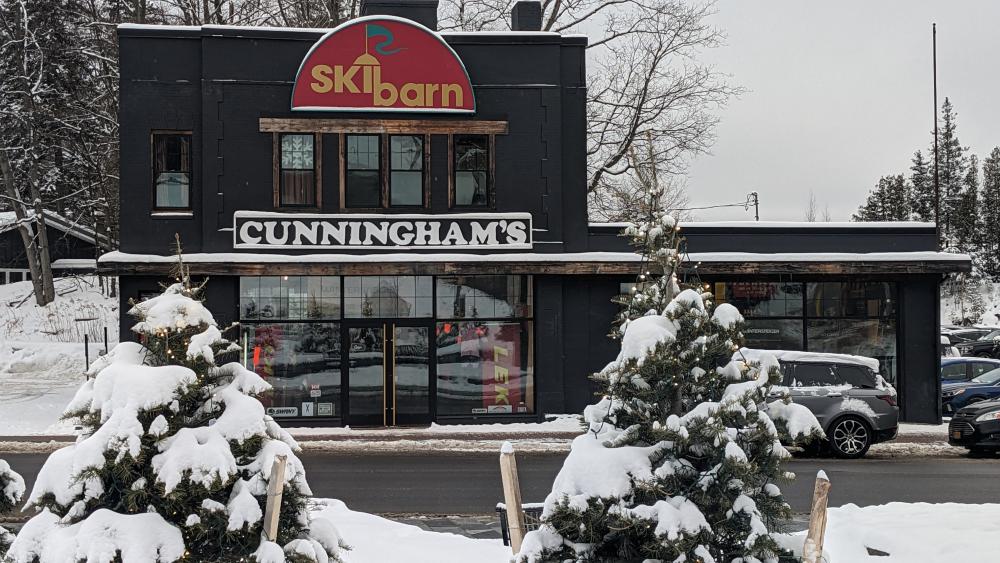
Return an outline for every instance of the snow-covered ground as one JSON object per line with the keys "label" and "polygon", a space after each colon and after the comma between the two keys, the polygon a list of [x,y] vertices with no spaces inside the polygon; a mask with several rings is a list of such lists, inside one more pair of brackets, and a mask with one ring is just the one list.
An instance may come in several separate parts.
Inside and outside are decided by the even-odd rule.
{"label": "snow-covered ground", "polygon": [[103,295],[95,276],[56,279],[57,300],[46,307],[38,307],[33,300],[31,282],[21,282],[0,286],[0,390],[0,435],[62,435],[72,433],[72,425],[59,420],[61,413],[83,380],[85,366],[84,335],[89,335],[91,362],[104,349],[103,338],[104,327],[108,327],[109,347],[117,341],[117,299]]}

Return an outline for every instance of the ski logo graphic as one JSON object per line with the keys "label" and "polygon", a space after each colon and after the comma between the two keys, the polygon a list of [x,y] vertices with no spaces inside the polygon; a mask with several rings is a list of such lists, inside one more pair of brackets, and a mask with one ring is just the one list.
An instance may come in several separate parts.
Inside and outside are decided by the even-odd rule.
{"label": "ski logo graphic", "polygon": [[475,111],[475,102],[470,80],[463,64],[456,54],[439,35],[412,21],[384,16],[375,16],[351,21],[329,32],[312,47],[300,65],[292,96],[292,111],[386,111],[471,113]]}

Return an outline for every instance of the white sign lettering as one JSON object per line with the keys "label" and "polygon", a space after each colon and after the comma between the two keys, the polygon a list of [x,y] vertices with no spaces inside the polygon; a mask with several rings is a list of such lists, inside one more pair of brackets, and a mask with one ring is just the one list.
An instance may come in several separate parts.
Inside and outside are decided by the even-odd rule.
{"label": "white sign lettering", "polygon": [[355,214],[301,214],[237,211],[234,215],[234,248],[250,249],[255,248],[321,248],[335,250],[363,249],[368,250],[391,250],[403,248],[424,249],[532,249],[531,215],[526,213],[514,213],[387,215]]}

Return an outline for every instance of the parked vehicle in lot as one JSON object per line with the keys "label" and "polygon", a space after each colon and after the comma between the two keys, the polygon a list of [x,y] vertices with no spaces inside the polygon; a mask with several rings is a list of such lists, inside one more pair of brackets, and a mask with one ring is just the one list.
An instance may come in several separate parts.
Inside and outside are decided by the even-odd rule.
{"label": "parked vehicle in lot", "polygon": [[955,358],[941,358],[941,380],[942,384],[957,383],[967,382],[974,378],[994,369],[1000,368],[1000,360],[989,358],[965,357],[959,357]]}
{"label": "parked vehicle in lot", "polygon": [[968,405],[990,400],[1000,398],[1000,366],[974,378],[967,382],[942,384],[942,411],[946,414],[951,414]]}
{"label": "parked vehicle in lot", "polygon": [[942,328],[942,335],[948,338],[950,344],[954,345],[962,342],[975,341],[997,329],[992,328],[970,327],[958,327],[956,328]]}
{"label": "parked vehicle in lot", "polygon": [[972,455],[995,454],[1000,451],[1000,400],[990,400],[973,404],[960,409],[955,413],[949,425],[949,444],[967,448]]}
{"label": "parked vehicle in lot", "polygon": [[961,355],[966,357],[970,356],[996,358],[1000,357],[1000,330],[994,330],[976,340],[961,342],[955,344]]}
{"label": "parked vehicle in lot", "polygon": [[851,355],[775,350],[746,350],[742,352],[750,359],[762,352],[772,353],[780,362],[782,373],[782,385],[772,387],[772,396],[776,400],[787,393],[795,403],[806,406],[816,417],[827,436],[829,451],[841,458],[858,458],[863,456],[873,444],[895,438],[898,430],[898,409],[895,389],[879,375],[879,361],[872,358]]}

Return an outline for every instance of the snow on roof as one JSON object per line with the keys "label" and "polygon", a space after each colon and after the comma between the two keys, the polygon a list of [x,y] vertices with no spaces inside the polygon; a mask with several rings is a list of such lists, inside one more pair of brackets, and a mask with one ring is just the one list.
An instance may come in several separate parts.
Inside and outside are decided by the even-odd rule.
{"label": "snow on roof", "polygon": [[[796,221],[684,221],[680,223],[682,228],[696,228],[700,227],[721,228],[808,228],[812,229],[835,228],[862,228],[866,229],[877,228],[887,229],[910,228],[921,228],[934,229],[934,223],[928,222],[907,221],[885,222],[818,222]],[[624,228],[634,224],[629,222],[589,222],[588,227]]]}
{"label": "snow on roof", "polygon": [[[95,240],[97,237],[96,233],[90,228],[80,223],[78,219],[71,219],[47,210],[43,210],[47,225],[91,244],[96,244]],[[5,211],[0,213],[0,233],[6,232],[17,227],[17,219],[15,211]],[[101,236],[102,243],[106,244],[105,237]],[[33,216],[33,211],[28,216]]]}
{"label": "snow on roof", "polygon": [[765,354],[771,354],[779,360],[784,361],[810,363],[844,363],[868,367],[877,373],[879,369],[879,361],[873,358],[847,354],[781,350],[768,350],[743,348],[733,356],[737,359],[741,354],[749,360],[754,360],[758,357]]}
{"label": "snow on roof", "polygon": [[[372,254],[325,253],[321,254],[230,253],[193,253],[183,255],[187,263],[376,263],[419,262],[423,263],[452,262],[641,262],[642,256],[632,252],[523,253],[474,254],[462,253],[405,253],[399,252]],[[720,252],[688,253],[689,262],[723,263],[770,262],[922,262],[926,261],[967,262],[971,260],[970,255],[928,251],[918,252],[841,253],[766,253]],[[100,264],[171,263],[176,262],[176,255],[137,254],[114,251],[103,255],[98,259]]]}
{"label": "snow on roof", "polygon": [[[253,31],[302,33],[311,35],[327,33],[337,28],[315,28],[268,26],[246,26],[210,24],[198,26],[194,25],[168,25],[152,24],[120,23],[116,28],[126,30],[197,31]],[[502,30],[491,30],[489,31],[435,31],[442,36],[478,36],[489,35],[512,36],[532,36],[578,38],[586,38],[586,35],[577,33],[567,34],[551,31],[524,31]]]}
{"label": "snow on roof", "polygon": [[80,259],[72,258],[66,258],[53,261],[51,265],[52,268],[58,270],[92,270],[96,268],[97,264],[97,260],[92,258],[84,258]]}

